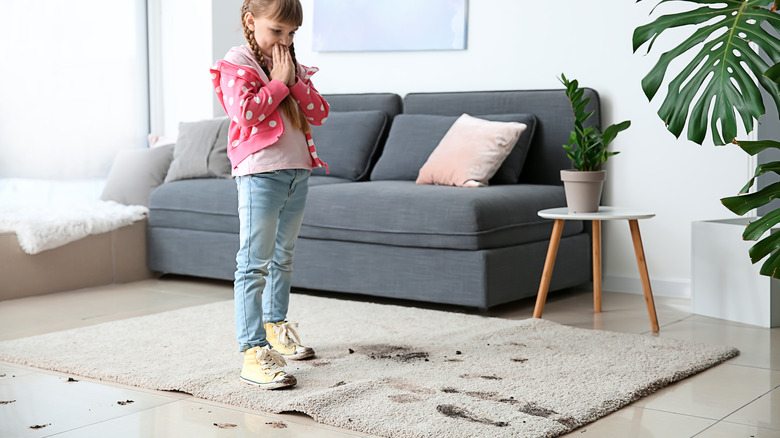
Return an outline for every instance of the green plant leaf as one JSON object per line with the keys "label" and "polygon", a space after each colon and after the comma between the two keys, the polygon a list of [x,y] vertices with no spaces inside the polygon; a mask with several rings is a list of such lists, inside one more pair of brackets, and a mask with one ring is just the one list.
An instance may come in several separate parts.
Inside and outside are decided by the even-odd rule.
{"label": "green plant leaf", "polygon": [[749,189],[751,188],[758,177],[768,172],[773,172],[780,175],[780,162],[776,161],[777,162],[771,162],[758,165],[753,176],[740,191],[739,193],[742,194],[748,193]]}
{"label": "green plant leaf", "polygon": [[723,198],[721,200],[724,206],[736,214],[741,216],[753,209],[757,208],[770,202],[775,199],[780,198],[780,181],[766,187],[754,193],[746,194]]}
{"label": "green plant leaf", "polygon": [[754,245],[749,250],[750,257],[752,262],[755,263],[759,261],[768,255],[780,248],[780,233],[771,233],[771,234]]}
{"label": "green plant leaf", "polygon": [[760,274],[774,278],[780,279],[780,251],[776,251],[765,261],[760,270]]}
{"label": "green plant leaf", "polygon": [[580,89],[576,79],[569,81],[563,73],[560,80],[566,89],[566,94],[569,99],[574,116],[574,128],[571,132],[568,144],[563,146],[572,165],[573,169],[583,171],[600,170],[602,165],[609,157],[617,154],[619,152],[608,152],[607,149],[618,133],[630,127],[630,121],[624,121],[619,124],[609,126],[603,133],[598,125],[584,128],[586,122],[595,112],[584,112],[590,98],[584,98],[584,90]]}
{"label": "green plant leaf", "polygon": [[627,120],[622,122],[618,124],[614,124],[610,126],[604,131],[603,136],[603,142],[607,144],[611,143],[619,133],[629,128],[631,124],[631,122]]}
{"label": "green plant leaf", "polygon": [[757,154],[762,151],[771,148],[775,148],[780,149],[780,142],[771,140],[750,141],[746,141],[734,140],[733,143],[738,145],[741,148],[747,153],[752,156]]}
{"label": "green plant leaf", "polygon": [[777,84],[780,84],[780,63],[776,63],[776,64],[769,68],[764,74],[767,78],[771,80]]}
{"label": "green plant leaf", "polygon": [[[780,112],[780,86],[763,75],[770,66],[780,62],[780,40],[761,27],[764,22],[780,30],[780,15],[766,8],[774,2],[765,0],[699,0],[692,2],[681,0],[662,0],[658,4],[674,1],[706,5],[689,11],[661,16],[654,21],[636,29],[633,36],[634,53],[648,41],[648,53],[657,38],[666,30],[683,26],[693,26],[697,29],[678,46],[660,56],[659,61],[642,81],[642,87],[649,100],[653,99],[664,80],[671,62],[684,54],[693,57],[678,75],[669,81],[668,92],[658,112],[670,131],[678,138],[687,122],[688,126],[687,138],[699,144],[703,143],[709,128],[715,145],[730,143],[737,134],[737,112],[747,133],[754,129],[754,120],[765,113],[760,91],[753,77],[757,78],[760,86],[768,91]],[[756,43],[766,54],[769,63],[749,46],[750,42]]]}
{"label": "green plant leaf", "polygon": [[757,241],[776,224],[780,223],[780,208],[773,211],[754,221],[749,223],[743,233],[743,239],[748,240]]}

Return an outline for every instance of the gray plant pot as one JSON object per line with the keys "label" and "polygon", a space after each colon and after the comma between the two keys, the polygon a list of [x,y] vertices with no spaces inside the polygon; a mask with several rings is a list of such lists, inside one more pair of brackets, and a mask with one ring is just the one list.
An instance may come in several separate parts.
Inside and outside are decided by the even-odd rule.
{"label": "gray plant pot", "polygon": [[606,178],[606,170],[593,171],[561,170],[561,180],[563,181],[568,209],[569,213],[588,213],[597,212],[599,205],[604,182]]}

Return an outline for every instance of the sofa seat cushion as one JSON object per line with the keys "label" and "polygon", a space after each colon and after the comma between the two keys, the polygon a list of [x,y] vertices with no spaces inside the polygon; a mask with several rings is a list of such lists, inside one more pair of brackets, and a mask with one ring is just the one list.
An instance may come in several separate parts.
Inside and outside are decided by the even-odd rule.
{"label": "sofa seat cushion", "polygon": [[[346,184],[311,186],[300,237],[307,238],[346,241],[403,246],[473,250],[506,247],[532,242],[549,240],[553,222],[538,217],[537,210],[565,206],[565,196],[562,186],[528,185],[501,185],[477,188],[427,185],[418,185],[411,181],[371,181]],[[582,232],[584,226],[578,221],[566,221],[564,237]]]}
{"label": "sofa seat cushion", "polygon": [[309,187],[320,185],[340,184],[344,183],[348,183],[353,182],[349,179],[331,176],[326,176],[316,175],[312,174],[309,179]]}
{"label": "sofa seat cushion", "polygon": [[[153,191],[150,197],[149,227],[175,228],[214,232],[237,233],[239,229],[237,191],[234,179],[203,178],[176,181],[164,184]],[[309,182],[310,186],[350,183],[348,179],[327,176],[311,176]]]}
{"label": "sofa seat cushion", "polygon": [[202,178],[198,179],[181,180],[163,184],[155,189],[150,196],[149,207],[150,211],[148,225],[152,227],[174,228],[192,230],[231,233],[238,233],[239,229],[237,191],[234,179]]}

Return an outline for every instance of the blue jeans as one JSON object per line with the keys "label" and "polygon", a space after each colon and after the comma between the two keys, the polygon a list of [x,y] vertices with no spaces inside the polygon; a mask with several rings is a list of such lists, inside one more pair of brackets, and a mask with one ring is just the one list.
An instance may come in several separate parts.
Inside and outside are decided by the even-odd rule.
{"label": "blue jeans", "polygon": [[234,286],[236,334],[241,351],[255,347],[268,345],[263,324],[284,321],[288,310],[291,283],[294,246],[300,231],[308,189],[308,180],[311,170],[290,169],[236,177],[238,192],[238,208],[240,223],[240,247],[236,257],[237,263]]}

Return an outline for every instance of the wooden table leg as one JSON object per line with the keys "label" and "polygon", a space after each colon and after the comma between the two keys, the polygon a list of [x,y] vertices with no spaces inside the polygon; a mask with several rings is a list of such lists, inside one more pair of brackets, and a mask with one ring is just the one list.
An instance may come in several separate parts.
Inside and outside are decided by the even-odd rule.
{"label": "wooden table leg", "polygon": [[534,318],[541,318],[546,300],[547,295],[556,258],[559,244],[561,237],[564,223],[564,219],[555,219],[555,220],[546,258],[533,315]]}
{"label": "wooden table leg", "polygon": [[595,313],[600,313],[602,310],[602,283],[601,246],[601,221],[597,220],[593,220],[592,223],[593,242],[592,247],[593,255],[593,288],[594,310]]}
{"label": "wooden table leg", "polygon": [[639,227],[637,219],[631,219],[629,222],[640,275],[651,325],[654,332],[658,332],[659,328],[655,306],[650,283]]}

